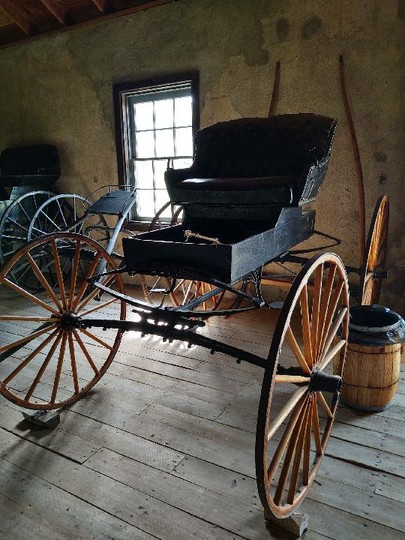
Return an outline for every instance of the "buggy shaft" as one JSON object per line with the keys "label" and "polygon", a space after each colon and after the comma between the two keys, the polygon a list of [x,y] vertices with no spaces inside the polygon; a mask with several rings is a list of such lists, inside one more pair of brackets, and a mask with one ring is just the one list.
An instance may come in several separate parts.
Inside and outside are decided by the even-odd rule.
{"label": "buggy shaft", "polygon": [[[84,319],[78,318],[77,327],[86,328],[96,327],[106,329],[118,329],[124,332],[129,331],[137,331],[143,334],[156,335],[161,337],[165,340],[178,340],[183,341],[191,345],[198,345],[210,350],[213,353],[220,352],[236,358],[237,362],[244,361],[260,367],[265,368],[267,364],[267,360],[242,349],[238,348],[197,333],[194,328],[178,328],[169,324],[157,324],[143,319],[139,321],[130,321],[95,319]],[[195,321],[187,321],[191,324]]]}

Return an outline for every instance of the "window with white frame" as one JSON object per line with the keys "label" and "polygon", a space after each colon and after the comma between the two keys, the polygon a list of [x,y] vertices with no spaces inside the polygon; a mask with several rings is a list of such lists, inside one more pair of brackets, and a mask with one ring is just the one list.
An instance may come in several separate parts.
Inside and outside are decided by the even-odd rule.
{"label": "window with white frame", "polygon": [[[175,168],[185,168],[191,165],[193,157],[193,137],[198,121],[198,107],[195,75],[172,80],[159,81],[155,84],[146,83],[116,85],[115,91],[116,105],[118,100],[120,117],[118,138],[120,155],[119,160],[120,178],[121,182],[137,189],[136,203],[131,219],[137,221],[150,221],[159,209],[169,200],[164,181],[164,173],[168,166]],[[170,218],[170,208],[161,217]]]}

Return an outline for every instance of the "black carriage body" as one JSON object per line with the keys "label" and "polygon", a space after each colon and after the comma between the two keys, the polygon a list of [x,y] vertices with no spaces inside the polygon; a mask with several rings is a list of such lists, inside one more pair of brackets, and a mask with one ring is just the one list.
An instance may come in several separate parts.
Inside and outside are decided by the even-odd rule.
{"label": "black carriage body", "polygon": [[[132,272],[173,276],[192,279],[216,279],[225,283],[233,283],[254,270],[286,253],[295,245],[309,238],[314,231],[315,211],[303,212],[302,207],[315,198],[325,177],[330,159],[332,141],[337,122],[333,119],[309,113],[302,113],[263,118],[249,118],[220,123],[201,130],[196,134],[196,150],[194,162],[190,168],[178,170],[170,169],[166,172],[165,179],[171,202],[184,207],[184,225],[140,235],[136,238],[124,239],[124,251],[127,269]],[[185,236],[187,230],[192,234]]]}
{"label": "black carriage body", "polygon": [[[0,155],[0,197],[4,200],[8,198],[5,188],[12,188],[19,193],[28,192],[27,187],[31,190],[49,189],[61,175],[59,153],[57,147],[49,144],[41,144],[28,146],[8,148],[2,151]],[[17,197],[17,192],[13,194]]]}
{"label": "black carriage body", "polygon": [[[193,238],[187,239],[185,224],[141,234],[135,237],[122,239],[127,271],[136,273],[165,275],[188,279],[218,280],[228,284],[234,283],[254,270],[271,261],[287,251],[293,246],[310,237],[314,231],[315,211],[303,213],[299,208],[286,208],[281,213],[275,226],[261,231],[235,229],[222,232],[217,242]],[[211,235],[218,235],[218,231],[211,230]]]}

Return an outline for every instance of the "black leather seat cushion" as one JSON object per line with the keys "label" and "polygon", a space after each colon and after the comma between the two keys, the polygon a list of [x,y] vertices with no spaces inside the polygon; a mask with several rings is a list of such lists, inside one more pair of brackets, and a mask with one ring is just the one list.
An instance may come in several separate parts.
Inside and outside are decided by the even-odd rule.
{"label": "black leather seat cushion", "polygon": [[194,203],[192,204],[210,205],[214,204],[237,205],[275,204],[288,206],[292,203],[295,187],[299,182],[299,178],[287,177],[252,177],[246,178],[241,177],[237,178],[192,178],[186,179],[180,182],[173,188],[172,193],[177,202],[184,204]]}
{"label": "black leather seat cushion", "polygon": [[269,177],[251,177],[245,178],[241,177],[237,178],[190,178],[183,181],[178,184],[178,188],[185,190],[203,190],[226,191],[237,191],[260,190],[268,189],[272,187],[287,187],[292,189],[298,183],[300,179],[298,178],[283,176],[273,176]]}

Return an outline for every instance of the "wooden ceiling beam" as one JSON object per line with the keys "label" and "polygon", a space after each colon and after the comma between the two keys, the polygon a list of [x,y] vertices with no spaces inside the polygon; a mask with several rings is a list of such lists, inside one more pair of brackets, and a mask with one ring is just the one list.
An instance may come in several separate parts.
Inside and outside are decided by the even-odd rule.
{"label": "wooden ceiling beam", "polygon": [[30,20],[29,15],[25,8],[20,5],[16,4],[15,0],[0,0],[0,5],[3,9],[13,20],[22,31],[28,36],[32,35],[34,30]]}
{"label": "wooden ceiling beam", "polygon": [[105,15],[108,14],[112,13],[113,11],[111,4],[109,0],[92,0],[93,3],[101,13]]}
{"label": "wooden ceiling beam", "polygon": [[[38,33],[38,29],[31,23],[29,12],[17,5],[16,7],[17,0],[0,0],[0,6],[23,30],[27,34],[25,38],[16,37],[7,43],[0,45],[0,49],[14,45],[16,43],[25,43],[32,40],[70,30],[73,28],[82,28],[93,23],[97,24],[104,20],[112,19],[117,17],[130,15],[140,11],[171,3],[178,0],[144,0],[134,6],[116,10],[113,8],[111,13],[107,13],[79,23],[73,22],[72,24],[64,25],[57,29]],[[90,0],[95,3],[95,1],[101,5],[101,0]],[[17,23],[16,18],[20,14],[19,24]],[[16,12],[15,18],[11,15]],[[21,3],[25,0],[19,0]]]}
{"label": "wooden ceiling beam", "polygon": [[67,26],[75,23],[74,21],[64,8],[62,8],[60,4],[55,0],[40,0],[41,2],[47,9],[57,20],[62,26]]}

